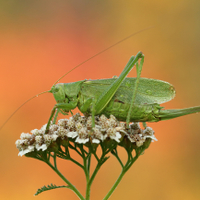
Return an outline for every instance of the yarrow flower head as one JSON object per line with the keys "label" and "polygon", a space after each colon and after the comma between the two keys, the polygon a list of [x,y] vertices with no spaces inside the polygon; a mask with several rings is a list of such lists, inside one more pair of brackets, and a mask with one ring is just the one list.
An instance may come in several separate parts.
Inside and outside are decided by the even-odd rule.
{"label": "yarrow flower head", "polygon": [[[108,119],[104,114],[99,117],[95,116],[95,127],[92,128],[92,120],[91,116],[87,117],[85,116],[81,116],[79,113],[67,119],[60,119],[57,124],[51,124],[49,130],[47,134],[45,134],[46,126],[45,124],[41,129],[35,129],[30,132],[32,133],[22,133],[19,140],[16,141],[16,146],[19,150],[19,154],[20,156],[24,155],[29,156],[34,155],[40,152],[49,151],[61,151],[63,146],[67,147],[71,147],[72,143],[75,145],[78,144],[84,145],[88,147],[100,144],[100,142],[103,146],[105,142],[108,148],[109,141],[113,144],[123,146],[124,142],[125,141],[134,146],[132,149],[142,146],[148,139],[153,140],[157,140],[154,135],[154,132],[152,128],[148,127],[144,129],[140,129],[139,123],[131,123],[127,129],[126,123],[118,121],[112,114]],[[126,148],[126,144],[124,147]]]}
{"label": "yarrow flower head", "polygon": [[[37,159],[46,163],[62,178],[67,185],[57,186],[53,184],[46,186],[44,186],[37,191],[35,195],[47,190],[64,187],[68,188],[70,187],[81,199],[85,199],[70,182],[59,172],[58,167],[57,158],[67,160],[72,162],[82,168],[87,178],[88,176],[91,163],[91,155],[97,162],[96,168],[87,182],[93,180],[101,166],[108,160],[110,154],[117,158],[122,168],[120,176],[122,178],[131,165],[138,159],[150,145],[151,141],[156,140],[153,129],[149,127],[144,128],[140,128],[139,123],[132,123],[128,125],[124,122],[120,122],[112,114],[109,119],[104,115],[96,116],[93,120],[91,116],[81,116],[79,113],[67,119],[60,119],[57,124],[51,123],[48,129],[46,124],[40,129],[35,129],[28,133],[22,133],[19,140],[16,141],[16,146],[19,151],[19,156],[23,156],[23,155]],[[127,162],[124,163],[120,158],[117,146],[124,148],[127,152]],[[82,158],[82,162],[79,162],[76,158],[72,157],[74,152]],[[102,151],[96,151],[99,147]],[[117,184],[112,187],[116,188]],[[91,186],[87,186],[88,189]],[[87,195],[89,198],[89,193]],[[135,150],[133,154],[133,150]]]}

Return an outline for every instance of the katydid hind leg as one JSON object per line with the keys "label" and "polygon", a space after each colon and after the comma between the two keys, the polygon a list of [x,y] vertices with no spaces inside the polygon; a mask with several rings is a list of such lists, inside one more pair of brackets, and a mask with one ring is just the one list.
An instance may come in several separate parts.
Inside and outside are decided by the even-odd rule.
{"label": "katydid hind leg", "polygon": [[133,96],[132,97],[130,106],[126,120],[126,126],[128,127],[130,122],[131,112],[132,111],[136,96],[137,91],[138,89],[139,81],[141,74],[142,69],[144,60],[144,56],[143,54],[139,64],[138,63],[137,61],[136,66],[137,76],[133,92]]}
{"label": "katydid hind leg", "polygon": [[167,120],[182,116],[195,113],[199,113],[200,111],[200,106],[195,106],[197,107],[193,107],[181,109],[174,109],[164,110],[160,110],[158,116],[160,120]]}
{"label": "katydid hind leg", "polygon": [[133,55],[130,59],[122,72],[118,78],[102,93],[98,99],[95,105],[95,115],[100,114],[110,101],[123,81],[134,66],[138,61],[139,59],[143,57],[143,56],[142,52],[140,52],[134,57]]}

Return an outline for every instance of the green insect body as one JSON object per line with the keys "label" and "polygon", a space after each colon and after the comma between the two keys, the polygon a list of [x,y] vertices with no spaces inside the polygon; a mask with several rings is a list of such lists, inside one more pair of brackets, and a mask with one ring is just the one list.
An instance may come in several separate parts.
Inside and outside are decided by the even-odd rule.
{"label": "green insect body", "polygon": [[[65,103],[70,101],[74,103],[73,109],[78,107],[81,112],[85,114],[92,114],[92,108],[90,103],[93,97],[96,101],[105,89],[115,81],[115,79],[102,79],[98,80],[83,81],[72,83],[65,83],[57,84],[55,88],[59,88],[59,93],[63,93],[63,100],[60,99],[56,101],[60,103]],[[162,91],[162,96],[157,94],[157,103],[160,103],[167,100],[165,96],[169,95],[173,97],[174,95],[174,90],[171,85],[165,82],[156,80],[148,79],[141,78],[138,90],[141,92],[137,93],[135,103],[132,111],[131,112],[131,116],[130,121],[158,121],[156,114],[161,107],[153,101],[153,98],[148,98],[150,93],[155,96],[157,91],[155,89],[157,89],[155,86],[153,91],[151,86],[152,82],[156,84],[156,82],[161,84],[166,89]],[[130,107],[132,92],[134,87],[134,83],[137,78],[126,78],[118,89],[117,91],[103,111],[99,114],[104,114],[107,116],[114,115],[117,119],[122,121],[126,121],[127,114]],[[142,96],[146,97],[146,102],[140,105],[140,100]],[[73,97],[68,95],[72,95],[71,91],[66,91],[65,89],[69,90],[70,87],[77,88],[77,89],[73,90]],[[61,98],[61,94],[53,93],[56,100],[58,95]],[[64,108],[63,112],[67,113],[70,111]],[[89,106],[83,106],[88,104],[86,103],[89,102]],[[142,88],[146,87],[146,91]]]}
{"label": "green insect body", "polygon": [[[135,102],[133,107],[131,111],[130,120],[132,122],[147,122],[160,121],[158,113],[161,108],[158,104],[159,103],[165,102],[170,100],[174,97],[175,93],[173,86],[168,83],[162,81],[144,78],[140,78],[139,86],[138,87],[138,91],[135,98]],[[108,104],[105,108],[100,114],[105,114],[108,118],[111,114],[121,121],[126,121],[127,115],[130,108],[133,91],[135,86],[136,78],[125,78],[124,80]],[[81,92],[79,96],[79,102],[78,107],[82,113],[92,113],[90,108],[85,112],[81,109],[81,105],[83,105],[87,100],[92,98],[95,93],[95,99],[98,99],[102,92],[110,85],[116,80],[114,79],[104,79],[100,80],[96,80],[88,81],[84,82],[81,86]],[[159,93],[158,93],[160,86],[163,90]],[[97,88],[99,88],[97,92]],[[154,87],[151,86],[154,85]]]}
{"label": "green insect body", "polygon": [[[193,113],[200,112],[200,106],[183,109],[165,110],[159,105],[173,99],[175,95],[175,90],[173,86],[166,82],[159,80],[144,78],[140,78],[140,76],[144,59],[144,55],[140,52],[135,57],[133,55],[118,78],[94,80],[84,80],[72,83],[60,83],[53,86],[49,92],[53,93],[54,97],[57,102],[52,111],[50,118],[48,122],[46,131],[48,131],[51,121],[56,111],[67,115],[72,110],[78,107],[80,111],[86,115],[92,115],[93,121],[95,115],[105,114],[108,118],[111,114],[121,121],[126,121],[128,125],[131,122],[156,122],[161,120],[165,120]],[[136,78],[126,78],[127,75],[133,67],[136,64],[137,76]]]}

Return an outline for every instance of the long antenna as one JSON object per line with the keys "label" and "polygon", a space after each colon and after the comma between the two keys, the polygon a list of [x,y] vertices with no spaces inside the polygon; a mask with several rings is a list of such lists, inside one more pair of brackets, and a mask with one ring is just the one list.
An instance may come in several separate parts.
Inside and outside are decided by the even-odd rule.
{"label": "long antenna", "polygon": [[26,101],[15,110],[3,124],[0,128],[0,131],[5,125],[12,117],[18,110],[28,102],[36,97],[37,97],[42,94],[50,92],[51,91],[46,91],[42,92],[32,97]]}
{"label": "long antenna", "polygon": [[119,41],[112,45],[101,51],[89,58],[79,64],[66,73],[57,80],[53,85],[57,84],[58,82],[68,74],[83,64],[90,60],[106,51],[119,44],[125,41],[126,40],[127,40],[133,36],[139,33],[152,28],[155,26],[151,26],[151,27],[146,28],[134,33],[133,33],[130,35]]}
{"label": "long antenna", "polygon": [[[155,26],[151,26],[151,27],[146,28],[134,33],[133,33],[130,35],[119,41],[112,45],[101,51],[89,58],[79,64],[66,73],[57,80],[53,85],[53,86],[58,83],[61,79],[74,70],[88,61],[101,54],[115,46],[121,43],[126,40],[127,40],[133,36],[146,30],[153,28]],[[45,91],[43,92],[38,94],[32,97],[26,101],[13,112],[10,116],[3,124],[0,128],[0,131],[5,125],[19,109],[23,106],[28,102],[34,98],[37,97],[42,94],[50,92],[51,91]]]}

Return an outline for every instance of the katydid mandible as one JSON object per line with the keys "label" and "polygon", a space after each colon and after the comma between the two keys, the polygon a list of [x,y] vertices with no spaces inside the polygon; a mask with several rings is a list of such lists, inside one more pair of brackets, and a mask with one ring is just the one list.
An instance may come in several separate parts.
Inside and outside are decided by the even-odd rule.
{"label": "katydid mandible", "polygon": [[[85,115],[92,115],[92,126],[94,126],[94,119],[95,115],[103,114],[109,117],[112,113],[119,121],[125,121],[127,125],[131,122],[156,122],[162,120],[167,120],[189,114],[200,112],[200,106],[182,109],[178,109],[164,110],[159,104],[172,100],[175,95],[175,88],[170,84],[160,80],[144,78],[140,78],[144,59],[142,52],[139,52],[136,56],[132,56],[118,78],[94,80],[86,80],[70,83],[59,83],[53,86],[49,92],[53,93],[56,103],[51,113],[46,129],[46,133],[48,132],[50,124],[54,116],[54,121],[55,121],[58,113],[67,114],[77,107]],[[134,66],[136,66],[137,76],[136,78],[125,78]]]}

